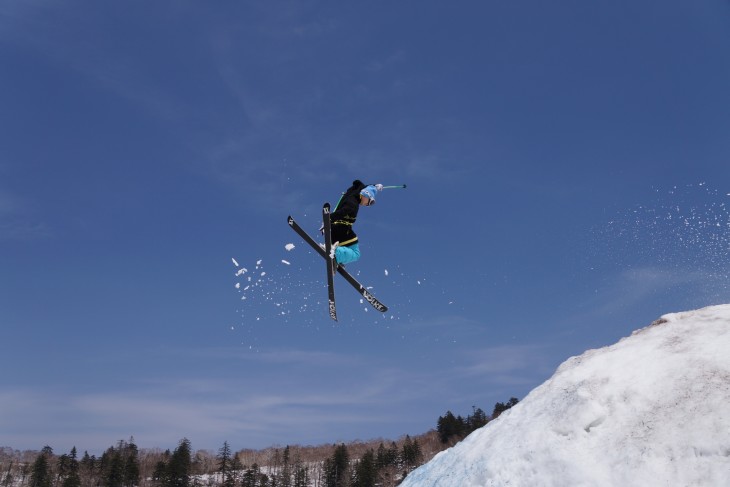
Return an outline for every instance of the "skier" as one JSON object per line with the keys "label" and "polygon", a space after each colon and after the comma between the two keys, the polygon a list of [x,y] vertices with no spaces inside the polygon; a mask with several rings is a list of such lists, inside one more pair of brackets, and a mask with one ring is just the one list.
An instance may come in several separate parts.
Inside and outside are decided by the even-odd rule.
{"label": "skier", "polygon": [[[377,193],[383,189],[383,184],[366,185],[359,180],[355,180],[352,185],[343,195],[331,216],[331,236],[335,253],[336,264],[344,265],[357,261],[361,255],[357,236],[353,230],[353,226],[356,220],[358,212],[360,206],[370,206],[374,204]],[[321,232],[324,233],[324,228],[320,228]]]}

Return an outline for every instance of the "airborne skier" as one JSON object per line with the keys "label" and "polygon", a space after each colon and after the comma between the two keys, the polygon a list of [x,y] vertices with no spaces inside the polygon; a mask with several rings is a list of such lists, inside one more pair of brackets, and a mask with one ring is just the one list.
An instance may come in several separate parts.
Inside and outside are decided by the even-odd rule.
{"label": "airborne skier", "polygon": [[406,188],[406,184],[395,186],[383,186],[382,184],[366,185],[359,180],[355,180],[350,188],[343,194],[335,208],[331,214],[329,203],[324,203],[322,211],[323,223],[319,231],[324,235],[325,243],[320,245],[300,227],[290,215],[287,223],[315,250],[327,261],[327,278],[329,315],[333,320],[337,322],[334,287],[334,274],[338,273],[360,293],[367,302],[380,312],[385,312],[388,308],[379,301],[363,286],[346,271],[343,265],[360,259],[359,240],[353,229],[360,206],[372,206],[379,191],[388,188]]}
{"label": "airborne skier", "polygon": [[[353,229],[360,206],[372,206],[379,191],[383,189],[383,184],[366,185],[359,180],[355,180],[350,187],[344,193],[330,217],[331,225],[331,237],[335,251],[335,258],[336,264],[343,265],[357,261],[361,255],[358,238]],[[324,233],[323,226],[320,231]]]}

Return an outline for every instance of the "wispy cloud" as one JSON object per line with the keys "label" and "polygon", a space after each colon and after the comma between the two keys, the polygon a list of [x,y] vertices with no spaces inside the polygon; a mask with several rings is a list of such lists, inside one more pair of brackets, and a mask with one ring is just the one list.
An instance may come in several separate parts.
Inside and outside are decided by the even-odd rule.
{"label": "wispy cloud", "polygon": [[0,241],[21,240],[32,240],[40,238],[49,238],[52,234],[52,230],[46,223],[39,221],[33,221],[27,202],[10,191],[4,190],[0,187]]}
{"label": "wispy cloud", "polygon": [[[600,324],[605,330],[609,329],[623,337],[636,329],[647,325],[662,314],[727,302],[730,291],[728,283],[728,269],[717,269],[713,272],[701,269],[685,269],[674,266],[644,266],[622,270],[593,285],[583,299],[576,297],[576,311],[563,317],[559,323],[566,333],[572,333],[579,329],[588,330]],[[654,309],[656,313],[644,317],[644,321],[616,322],[617,318],[627,316],[634,320],[637,311],[647,307],[650,302],[649,309]],[[672,307],[665,307],[668,301]]]}
{"label": "wispy cloud", "polygon": [[25,241],[51,237],[53,234],[52,230],[44,223],[14,222],[4,222],[0,221],[0,240],[6,240]]}
{"label": "wispy cloud", "polygon": [[17,209],[18,203],[17,199],[8,192],[0,188],[0,217],[10,214],[14,213]]}
{"label": "wispy cloud", "polygon": [[674,289],[684,288],[689,289],[707,282],[708,273],[703,271],[673,268],[665,268],[654,266],[646,266],[621,271],[612,283],[602,294],[598,299],[604,303],[594,308],[594,312],[601,314],[609,313],[618,309],[626,309],[637,305],[654,296],[660,296]]}
{"label": "wispy cloud", "polygon": [[471,363],[456,369],[465,375],[494,376],[502,377],[520,374],[529,371],[542,368],[547,353],[547,347],[539,345],[508,345],[504,346],[492,347],[469,352],[466,358]]}
{"label": "wispy cloud", "polygon": [[[230,47],[241,45],[239,37],[250,32],[238,26],[222,25],[212,42],[213,54],[221,80],[236,107],[236,119],[232,125],[222,127],[218,139],[212,138],[200,155],[200,169],[222,184],[236,187],[246,200],[270,208],[283,202],[289,208],[310,204],[311,193],[300,189],[313,184],[320,188],[337,185],[336,190],[356,177],[366,179],[371,175],[391,175],[401,181],[417,179],[447,184],[464,177],[466,172],[482,165],[443,156],[441,149],[425,148],[414,140],[430,133],[452,136],[462,129],[453,121],[420,117],[406,117],[385,112],[376,124],[369,122],[373,106],[392,105],[402,99],[405,89],[403,80],[391,79],[389,88],[384,89],[382,83],[387,71],[408,57],[401,48],[378,58],[366,59],[360,64],[356,61],[346,69],[358,74],[352,78],[333,76],[331,85],[313,84],[305,73],[313,69],[306,61],[306,42],[322,41],[330,30],[338,28],[326,22],[321,28],[298,29],[297,25],[309,25],[305,18],[308,12],[295,9],[275,24],[287,26],[277,30],[275,43],[266,51],[269,55],[264,57],[259,53],[235,51]],[[281,75],[281,84],[263,85],[254,74],[259,70],[272,70]],[[270,33],[262,34],[265,45],[272,43]],[[293,49],[295,53],[302,49],[302,58],[291,59]],[[297,84],[286,83],[287,78],[302,78]],[[283,41],[290,49],[277,49]]]}
{"label": "wispy cloud", "polygon": [[[361,430],[363,424],[372,424],[375,432],[384,425],[403,422],[403,415],[438,396],[451,394],[454,382],[467,377],[479,386],[523,384],[529,371],[541,363],[540,347],[521,346],[488,348],[466,352],[462,361],[445,368],[404,368],[396,361],[373,361],[369,356],[289,349],[249,355],[239,373],[217,376],[212,372],[191,371],[185,380],[143,377],[107,390],[75,391],[59,387],[40,389],[5,388],[0,394],[0,428],[3,432],[3,441],[17,448],[41,448],[45,443],[63,451],[74,445],[86,449],[102,449],[115,440],[133,436],[144,447],[171,447],[184,436],[201,448],[213,447],[228,438],[243,446],[266,446],[282,442],[303,443],[330,441],[351,430]],[[221,349],[187,353],[187,359],[220,358]]]}
{"label": "wispy cloud", "polygon": [[[84,448],[101,448],[117,437],[123,438],[133,435],[149,447],[171,445],[184,436],[202,445],[214,445],[226,438],[238,438],[250,445],[264,446],[282,441],[307,442],[311,431],[327,429],[334,431],[350,428],[362,423],[377,423],[383,419],[383,407],[394,402],[389,398],[398,386],[391,380],[380,380],[373,375],[367,377],[357,377],[357,382],[330,388],[314,379],[301,377],[298,383],[289,383],[290,387],[276,391],[260,390],[261,384],[254,381],[249,385],[239,382],[214,381],[201,388],[202,382],[194,383],[185,382],[165,384],[156,389],[79,393],[59,391],[29,392],[8,390],[0,394],[0,427],[3,431],[3,441],[18,447],[33,447],[28,443],[57,443],[59,437],[69,437],[76,433],[74,442]],[[87,429],[109,432],[102,445],[88,444]],[[73,445],[56,445],[65,449]]]}

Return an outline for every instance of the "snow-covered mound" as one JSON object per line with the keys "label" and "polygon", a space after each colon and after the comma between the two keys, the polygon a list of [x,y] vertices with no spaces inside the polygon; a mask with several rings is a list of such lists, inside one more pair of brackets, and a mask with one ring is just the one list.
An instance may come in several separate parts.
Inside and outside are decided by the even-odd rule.
{"label": "snow-covered mound", "polygon": [[688,312],[669,314],[611,346],[586,352],[563,363],[549,380],[535,389],[520,403],[452,448],[437,455],[432,461],[411,473],[400,486],[404,487],[539,486],[571,487],[658,486],[730,486],[730,305],[721,305]]}

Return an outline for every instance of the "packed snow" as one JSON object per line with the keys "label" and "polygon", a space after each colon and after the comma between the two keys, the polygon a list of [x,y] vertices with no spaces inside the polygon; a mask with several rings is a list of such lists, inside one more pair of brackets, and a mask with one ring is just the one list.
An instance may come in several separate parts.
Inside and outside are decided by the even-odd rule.
{"label": "packed snow", "polygon": [[692,311],[665,315],[654,323],[611,346],[586,352],[563,363],[552,377],[534,390],[520,403],[452,448],[440,453],[425,465],[411,473],[400,486],[404,487],[549,486],[559,487],[670,486],[730,486],[730,304]]}

